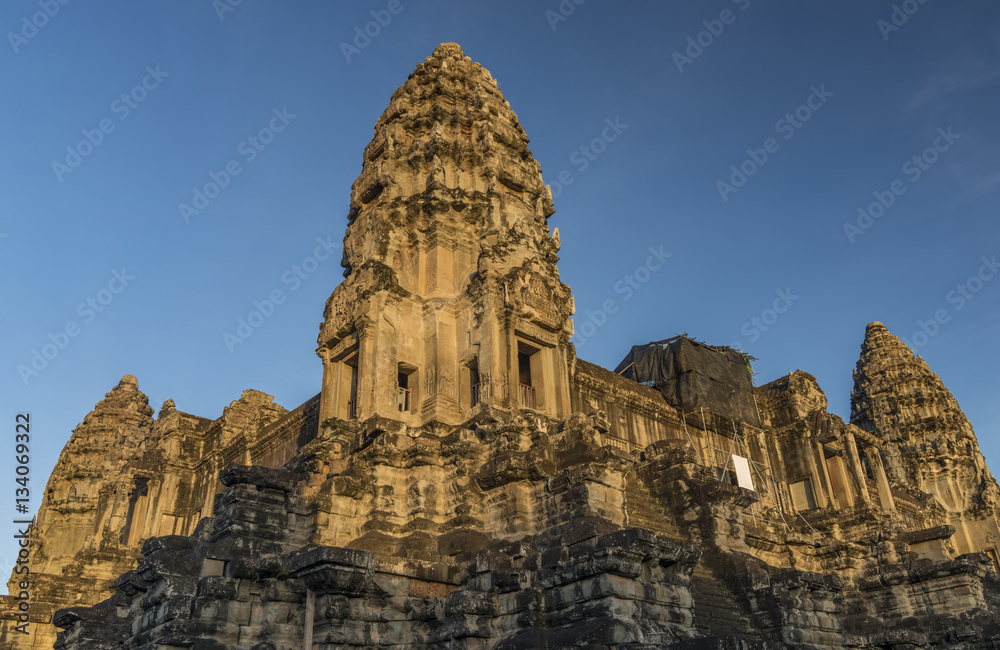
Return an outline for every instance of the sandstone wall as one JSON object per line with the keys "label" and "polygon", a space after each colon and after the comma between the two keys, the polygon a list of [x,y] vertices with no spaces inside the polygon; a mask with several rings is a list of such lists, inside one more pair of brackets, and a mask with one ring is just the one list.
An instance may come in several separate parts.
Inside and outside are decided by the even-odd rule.
{"label": "sandstone wall", "polygon": [[18,633],[20,580],[25,576],[12,573],[8,586],[10,596],[0,597],[0,639],[11,648],[51,648],[56,636],[51,616],[60,607],[98,603],[114,591],[114,580],[133,565],[145,540],[161,535],[189,535],[202,517],[211,515],[216,494],[223,488],[217,477],[219,470],[231,461],[279,467],[316,435],[318,396],[289,414],[265,394],[248,390],[215,421],[177,411],[169,399],[155,417],[135,378],[127,374],[74,431],[52,472],[30,536],[29,556],[30,604],[28,634]]}

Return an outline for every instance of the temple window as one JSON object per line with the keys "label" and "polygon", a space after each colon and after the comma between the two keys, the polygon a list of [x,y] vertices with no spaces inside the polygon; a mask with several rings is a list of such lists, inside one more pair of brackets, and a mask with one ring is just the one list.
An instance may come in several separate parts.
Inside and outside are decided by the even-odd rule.
{"label": "temple window", "polygon": [[149,479],[145,477],[136,477],[133,489],[129,494],[129,504],[125,522],[121,536],[121,543],[128,545],[134,545],[138,543],[138,536],[142,530],[142,523],[145,517],[148,494],[148,485]]}
{"label": "temple window", "polygon": [[859,455],[859,459],[867,479],[875,481],[874,473],[871,464],[870,460],[866,452],[860,450]]}
{"label": "temple window", "polygon": [[816,502],[810,479],[808,478],[789,485],[793,506],[797,510],[810,510],[816,508]]}
{"label": "temple window", "polygon": [[416,384],[416,367],[401,363],[398,364],[397,381],[397,407],[400,412],[411,412],[412,395],[411,388]]}
{"label": "temple window", "polygon": [[348,419],[356,419],[358,416],[358,405],[357,401],[358,389],[358,356],[356,352],[353,356],[344,361],[343,368],[343,380],[349,383],[349,390],[344,392],[346,397],[345,414]]}
{"label": "temple window", "polygon": [[518,341],[517,365],[518,383],[518,401],[521,407],[533,409],[541,409],[544,405],[542,399],[543,378],[542,359],[542,353],[540,349],[522,341]]}
{"label": "temple window", "polygon": [[474,407],[479,404],[481,398],[480,389],[480,378],[478,366],[478,362],[474,360],[468,367],[470,394],[470,407]]}
{"label": "temple window", "polygon": [[838,507],[846,507],[854,505],[854,496],[851,489],[846,467],[842,457],[838,455],[834,455],[826,458],[827,469],[834,500]]}

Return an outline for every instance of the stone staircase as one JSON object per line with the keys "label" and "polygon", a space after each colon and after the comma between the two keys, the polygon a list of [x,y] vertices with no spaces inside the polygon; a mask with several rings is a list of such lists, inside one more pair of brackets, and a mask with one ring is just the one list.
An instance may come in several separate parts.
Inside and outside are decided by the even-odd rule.
{"label": "stone staircase", "polygon": [[733,595],[723,583],[707,575],[701,575],[697,572],[692,576],[689,589],[694,601],[695,616],[694,621],[695,628],[706,637],[733,637],[748,641],[761,641],[748,618],[741,613]]}
{"label": "stone staircase", "polygon": [[627,526],[642,528],[676,539],[684,539],[680,535],[672,521],[672,517],[668,517],[664,509],[666,504],[661,504],[646,487],[636,480],[626,480],[625,503],[628,515]]}

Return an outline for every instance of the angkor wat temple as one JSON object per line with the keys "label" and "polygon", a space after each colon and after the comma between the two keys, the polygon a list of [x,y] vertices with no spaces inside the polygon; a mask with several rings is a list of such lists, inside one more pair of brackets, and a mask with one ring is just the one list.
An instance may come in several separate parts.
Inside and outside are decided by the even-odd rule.
{"label": "angkor wat temple", "polygon": [[572,343],[573,296],[558,274],[559,237],[547,225],[554,206],[523,129],[489,72],[448,42],[419,64],[379,118],[352,191],[344,247],[344,279],[326,303],[316,350],[324,369],[319,394],[289,411],[259,391],[247,390],[214,420],[179,411],[169,399],[155,416],[135,377],[125,375],[73,432],[52,474],[30,536],[30,610],[22,617],[19,574],[0,604],[3,648],[285,650],[351,648],[583,649],[722,648],[998,648],[1000,632],[1000,489],[984,461],[971,425],[937,375],[879,322],[867,325],[855,374],[850,424],[831,414],[815,378],[802,370],[755,387],[744,353],[680,336],[633,348],[615,373],[577,358]]}

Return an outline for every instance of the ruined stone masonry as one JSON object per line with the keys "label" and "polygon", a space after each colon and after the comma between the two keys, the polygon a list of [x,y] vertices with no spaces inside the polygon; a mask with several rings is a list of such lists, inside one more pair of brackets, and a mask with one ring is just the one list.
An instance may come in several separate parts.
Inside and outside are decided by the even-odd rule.
{"label": "ruined stone masonry", "polygon": [[[558,275],[559,234],[548,227],[554,206],[520,124],[491,75],[451,43],[440,45],[395,93],[378,122],[352,190],[344,248],[344,279],[327,301],[317,343],[324,376],[317,396],[289,412],[263,393],[248,389],[213,420],[179,411],[169,399],[156,416],[134,377],[126,375],[76,427],[48,483],[31,535],[30,635],[20,634],[16,595],[0,600],[0,636],[3,648],[328,650],[352,648],[550,649],[1000,648],[1000,582],[997,577],[1000,491],[981,454],[971,425],[938,377],[880,323],[868,324],[855,374],[850,424],[831,414],[815,378],[801,370],[756,388],[739,353],[681,336],[641,348],[670,359],[616,374],[577,358],[571,344],[573,297]],[[733,409],[709,394],[732,395]]]}

